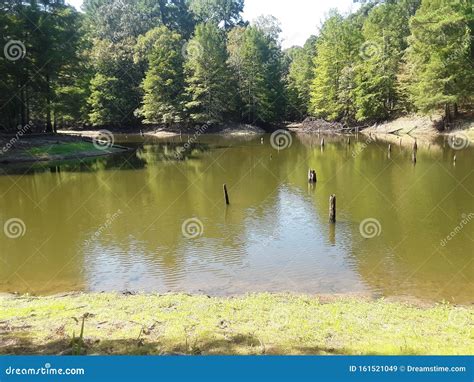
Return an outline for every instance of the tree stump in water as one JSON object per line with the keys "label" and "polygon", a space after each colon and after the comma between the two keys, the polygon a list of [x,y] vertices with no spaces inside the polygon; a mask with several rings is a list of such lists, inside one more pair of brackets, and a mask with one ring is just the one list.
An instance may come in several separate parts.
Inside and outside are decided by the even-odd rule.
{"label": "tree stump in water", "polygon": [[330,196],[329,207],[329,219],[330,223],[336,223],[336,194],[335,196],[334,194]]}
{"label": "tree stump in water", "polygon": [[317,175],[315,170],[309,170],[308,175],[308,179],[309,183],[317,183]]}
{"label": "tree stump in water", "polygon": [[223,187],[225,199],[226,205],[230,205],[230,203],[227,187],[225,183],[223,186]]}

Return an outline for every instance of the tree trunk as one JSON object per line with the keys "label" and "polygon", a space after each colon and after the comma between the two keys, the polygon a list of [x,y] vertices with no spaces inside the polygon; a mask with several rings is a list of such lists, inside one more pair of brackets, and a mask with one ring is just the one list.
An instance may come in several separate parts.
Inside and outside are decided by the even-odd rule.
{"label": "tree trunk", "polygon": [[448,126],[451,122],[451,115],[450,106],[447,102],[447,104],[445,104],[445,129],[446,131]]}
{"label": "tree trunk", "polygon": [[56,113],[55,111],[53,118],[53,132],[56,133],[57,133],[57,118]]}
{"label": "tree trunk", "polygon": [[46,75],[46,81],[47,85],[46,92],[46,99],[47,103],[46,114],[46,132],[53,132],[53,129],[51,117],[51,107],[50,86],[50,80],[49,75]]}
{"label": "tree trunk", "polygon": [[25,93],[26,101],[25,99],[26,105],[26,120],[29,125],[30,121],[30,98],[28,88],[28,86],[26,86],[25,89]]}
{"label": "tree trunk", "polygon": [[26,86],[24,84],[20,93],[21,95],[21,126],[23,127],[27,124],[27,120],[26,115],[27,114],[26,109],[26,89],[25,91]]}

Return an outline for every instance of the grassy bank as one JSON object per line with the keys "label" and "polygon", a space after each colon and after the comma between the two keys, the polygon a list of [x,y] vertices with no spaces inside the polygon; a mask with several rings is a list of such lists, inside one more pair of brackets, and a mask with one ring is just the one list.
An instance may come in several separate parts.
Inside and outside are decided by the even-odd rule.
{"label": "grassy bank", "polygon": [[0,136],[0,163],[15,163],[64,160],[108,155],[119,152],[124,151],[124,148],[113,146],[107,146],[101,147],[88,141],[84,141],[81,137],[75,137],[50,134],[52,135],[35,135],[31,136],[25,135],[21,137],[9,136]]}
{"label": "grassy bank", "polygon": [[[143,295],[127,296],[111,294],[80,294],[60,297],[0,297],[0,354],[277,354],[474,354],[474,308],[442,305],[421,307],[381,300],[373,301],[357,298],[335,298],[330,300],[304,296],[259,294],[235,298],[210,298],[206,296],[170,295]],[[82,340],[80,337],[82,322],[84,326]]]}

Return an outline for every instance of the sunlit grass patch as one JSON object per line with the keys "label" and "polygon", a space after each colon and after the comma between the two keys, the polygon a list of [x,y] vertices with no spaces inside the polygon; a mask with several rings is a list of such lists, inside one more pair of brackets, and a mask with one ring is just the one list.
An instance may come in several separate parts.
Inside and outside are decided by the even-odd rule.
{"label": "sunlit grass patch", "polygon": [[474,354],[474,309],[469,307],[455,307],[441,304],[429,307],[419,307],[408,304],[358,298],[336,298],[324,301],[314,297],[290,295],[257,294],[232,298],[213,298],[180,294],[127,296],[111,294],[81,294],[72,296],[39,298],[27,297],[0,297],[0,353],[72,354],[74,342],[81,331],[83,317],[85,322],[83,344],[86,354],[386,354]]}

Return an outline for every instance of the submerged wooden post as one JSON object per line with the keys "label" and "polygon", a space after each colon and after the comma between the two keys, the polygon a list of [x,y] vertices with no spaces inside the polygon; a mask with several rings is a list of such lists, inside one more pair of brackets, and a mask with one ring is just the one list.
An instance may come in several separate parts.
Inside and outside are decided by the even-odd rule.
{"label": "submerged wooden post", "polygon": [[325,141],[324,137],[321,141],[321,148],[324,148],[325,144]]}
{"label": "submerged wooden post", "polygon": [[413,146],[413,151],[416,152],[418,151],[418,146],[417,141],[415,138],[414,148]]}
{"label": "submerged wooden post", "polygon": [[329,219],[330,223],[336,223],[336,194],[335,196],[334,194],[330,196],[329,207]]}
{"label": "submerged wooden post", "polygon": [[350,136],[347,141],[347,144],[350,145],[351,145],[351,141]]}
{"label": "submerged wooden post", "polygon": [[414,150],[412,154],[412,161],[415,165],[417,162],[417,152]]}
{"label": "submerged wooden post", "polygon": [[317,175],[315,170],[311,170],[311,168],[308,173],[308,179],[309,183],[317,183]]}
{"label": "submerged wooden post", "polygon": [[230,205],[230,203],[227,187],[225,183],[223,186],[225,199],[226,205]]}
{"label": "submerged wooden post", "polygon": [[392,151],[392,146],[390,143],[388,146],[388,152],[391,153]]}

